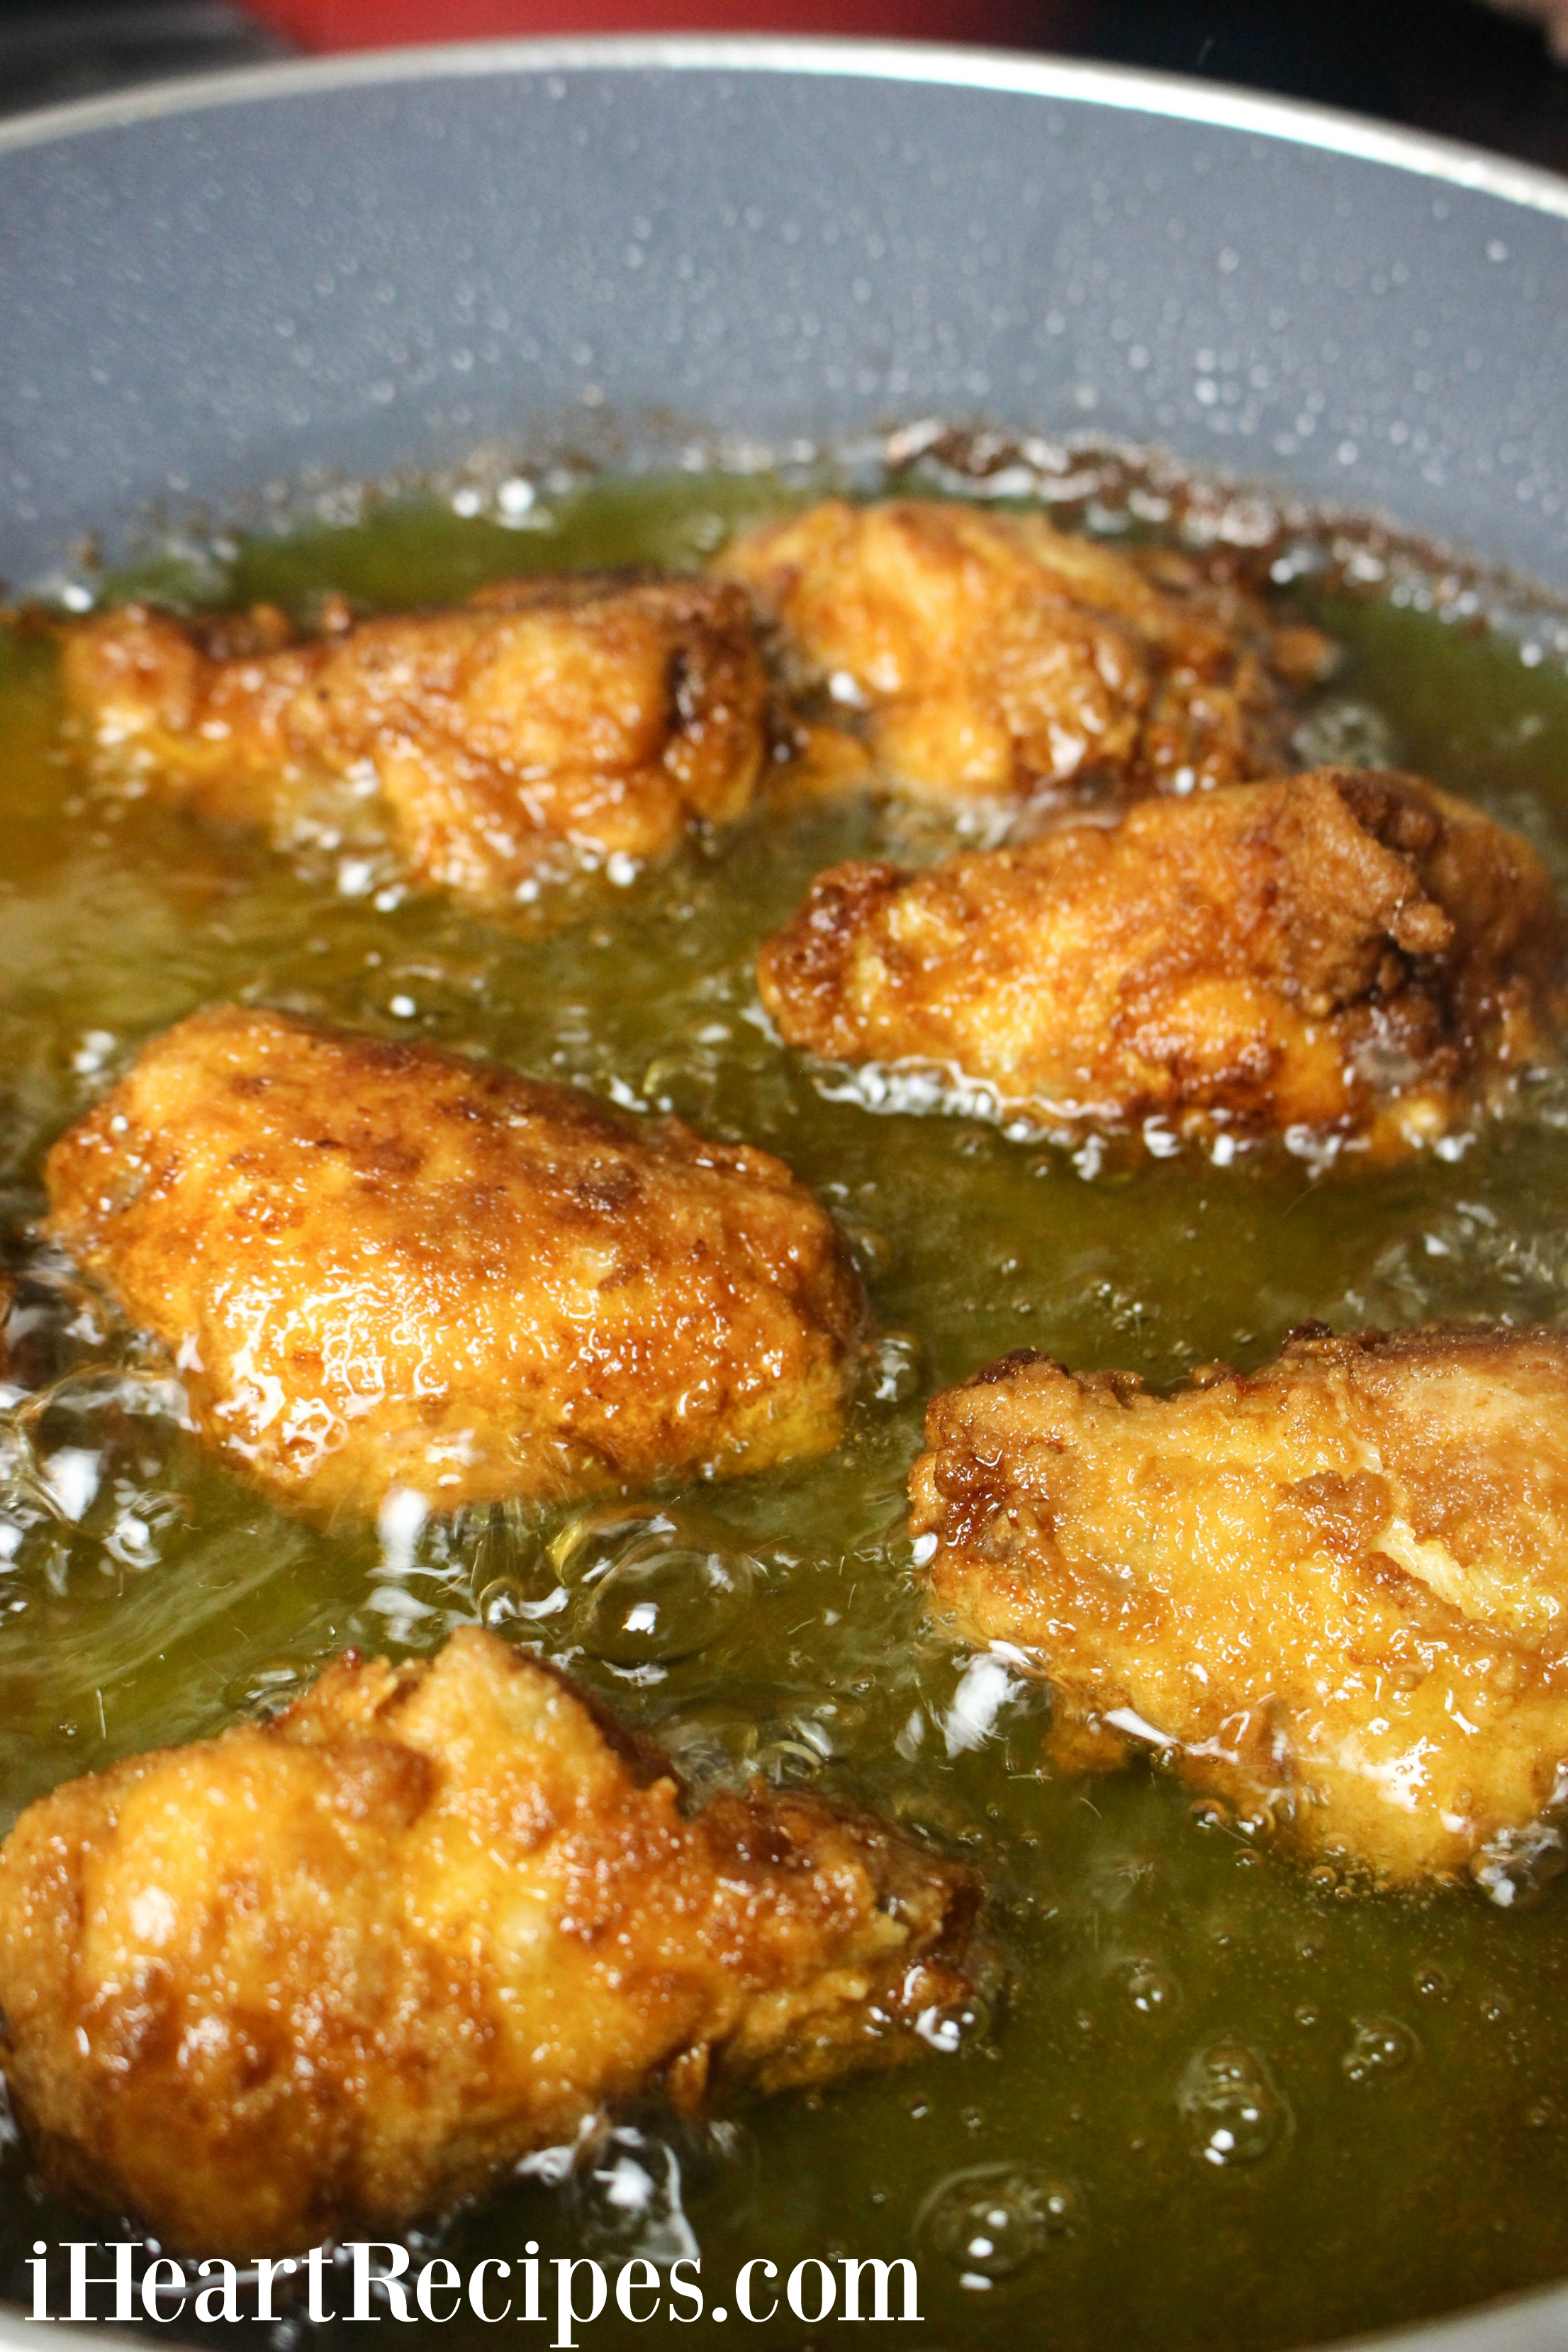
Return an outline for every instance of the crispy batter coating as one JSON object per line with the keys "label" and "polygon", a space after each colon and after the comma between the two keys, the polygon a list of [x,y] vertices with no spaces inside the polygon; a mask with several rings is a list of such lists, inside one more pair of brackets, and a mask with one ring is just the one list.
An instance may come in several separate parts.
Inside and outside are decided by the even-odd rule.
{"label": "crispy batter coating", "polygon": [[710,2077],[773,2090],[914,2055],[920,2018],[964,1998],[977,1892],[973,1880],[863,1817],[801,1794],[720,1795],[689,1819],[660,1753],[630,1742],[563,1676],[483,1631],[466,1628],[430,1663],[396,1669],[345,1653],[281,1716],[68,1783],[27,1810],[0,1853],[0,2057],[13,2101],[48,2177],[68,2196],[142,2215],[166,2241],[201,2253],[277,2253],[438,2213],[531,2149],[566,2142],[604,2105],[659,2085],[683,2106],[700,2104]]}
{"label": "crispy batter coating", "polygon": [[758,973],[763,1003],[787,1042],[831,1061],[936,1072],[954,1081],[960,1099],[1115,1129],[1156,1120],[1183,1131],[1359,1139],[1375,1152],[1394,1153],[1446,1129],[1501,1080],[1546,1051],[1559,1014],[1563,926],[1546,868],[1528,843],[1421,780],[1383,772],[1326,771],[1188,799],[1142,803],[1110,827],[1079,823],[1021,845],[958,856],[922,874],[861,861],[829,870],[763,952]]}
{"label": "crispy batter coating", "polygon": [[828,1216],[779,1160],[763,1151],[709,1143],[677,1120],[637,1119],[580,1093],[424,1046],[392,1044],[275,1013],[221,1006],[195,1015],[149,1045],[122,1083],[55,1145],[47,1164],[52,1233],[174,1352],[199,1427],[230,1461],[286,1505],[323,1515],[340,1507],[374,1514],[392,1489],[414,1489],[438,1508],[510,1497],[567,1497],[676,1473],[729,1476],[836,1444],[867,1310],[847,1246]]}
{"label": "crispy batter coating", "polygon": [[735,588],[693,581],[627,582],[585,575],[505,582],[454,609],[353,622],[344,607],[319,638],[299,641],[275,608],[215,622],[183,623],[140,604],[91,618],[66,633],[63,668],[68,700],[107,768],[218,822],[263,826],[283,841],[319,822],[323,782],[379,793],[387,823],[413,878],[491,903],[527,896],[575,862],[654,858],[672,849],[693,821],[722,825],[745,811],[765,759],[766,683],[744,596]]}
{"label": "crispy batter coating", "polygon": [[868,711],[871,747],[887,778],[911,794],[942,803],[1032,798],[1071,785],[1184,793],[1287,767],[1287,687],[1309,682],[1327,665],[1328,642],[1310,629],[1273,630],[1251,596],[1205,579],[1180,555],[1150,551],[1131,559],[1033,517],[986,513],[960,503],[900,499],[858,509],[836,499],[748,530],[724,551],[717,569],[746,584],[780,631],[786,661],[800,683]]}
{"label": "crispy batter coating", "polygon": [[1267,1820],[1301,1853],[1348,1858],[1394,1882],[1471,1869],[1506,1900],[1510,1850],[1524,1851],[1568,1761],[1568,1340],[1553,1331],[1435,1325],[1412,1332],[1334,1338],[1321,1325],[1292,1335],[1275,1361],[1246,1378],[1213,1366],[1170,1397],[1150,1396],[1129,1372],[1073,1373],[1029,1350],[1004,1360],[933,1401],[911,1481],[911,1530],[927,1542],[934,1599],[969,1638],[1006,1641],[1028,1649],[1059,1692],[1051,1742],[1066,1766],[1110,1767],[1139,1743],[1163,1753],[1186,1780]]}

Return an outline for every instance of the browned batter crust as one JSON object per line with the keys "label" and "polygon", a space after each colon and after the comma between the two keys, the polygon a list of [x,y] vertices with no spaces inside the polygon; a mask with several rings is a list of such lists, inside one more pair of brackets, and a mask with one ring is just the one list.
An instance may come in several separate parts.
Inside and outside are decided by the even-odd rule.
{"label": "browned batter crust", "polygon": [[1110,826],[1079,823],[1018,846],[953,856],[926,873],[857,862],[826,872],[759,961],[762,1000],[787,1042],[830,1061],[937,1070],[1047,1121],[1131,1129],[1150,1118],[1198,1131],[1358,1138],[1377,1152],[1399,1152],[1467,1116],[1486,1089],[1548,1051],[1559,1017],[1563,929],[1548,874],[1530,844],[1420,779],[1383,772],[1327,771],[1175,801],[1144,802]]}
{"label": "browned batter crust", "polygon": [[1150,1396],[1129,1372],[1073,1373],[1029,1351],[1007,1358],[933,1400],[911,1482],[911,1528],[927,1557],[935,1603],[968,1638],[1022,1645],[1059,1693],[1050,1744],[1066,1768],[1114,1766],[1141,1744],[1310,1855],[1348,1858],[1394,1881],[1488,1867],[1552,1802],[1568,1754],[1568,1339],[1554,1331],[1434,1325],[1410,1333],[1296,1334],[1274,1361],[1247,1377],[1213,1366],[1171,1396]]}
{"label": "browned batter crust", "polygon": [[1287,768],[1291,690],[1320,676],[1331,657],[1328,641],[1309,628],[1274,629],[1256,599],[1169,551],[1124,555],[1083,537],[1060,534],[1039,516],[990,513],[953,501],[893,499],[858,509],[836,499],[745,531],[722,552],[717,570],[747,584],[776,632],[787,677],[860,711],[882,778],[915,796],[941,803],[1036,799],[1093,787],[1127,794],[1201,789]]}
{"label": "browned batter crust", "polygon": [[915,2020],[968,1995],[974,1880],[864,1818],[804,1795],[719,1796],[689,1819],[659,1753],[629,1742],[562,1676],[489,1633],[467,1628],[433,1662],[397,1669],[345,1654],[283,1715],[66,1784],[26,1811],[0,1853],[0,2058],[14,2104],[49,2179],[75,2200],[143,2216],[167,2242],[205,2255],[279,2253],[437,2214],[531,2148],[567,2142],[605,2104],[658,2085],[686,2106],[700,2102],[710,2075],[772,2090],[916,2054]]}
{"label": "browned batter crust", "polygon": [[845,1241],[812,1195],[769,1153],[708,1142],[678,1121],[631,1118],[574,1089],[536,1083],[492,1064],[232,1005],[202,1012],[151,1043],[121,1085],[54,1145],[47,1165],[52,1231],[174,1355],[201,1430],[235,1466],[290,1507],[374,1513],[392,1488],[416,1489],[434,1509],[510,1497],[569,1497],[672,1474],[729,1475],[830,1449],[838,1440],[868,1310]]}
{"label": "browned batter crust", "polygon": [[318,637],[299,638],[276,609],[195,624],[136,604],[85,621],[65,634],[63,674],[68,701],[104,766],[153,794],[217,821],[268,829],[281,840],[320,824],[322,783],[374,793],[412,878],[492,904],[525,897],[576,863],[657,858],[674,847],[690,824],[727,824],[747,808],[765,760],[766,682],[745,596],[735,587],[691,581],[633,582],[584,575],[504,582],[456,608],[353,622],[345,608]]}

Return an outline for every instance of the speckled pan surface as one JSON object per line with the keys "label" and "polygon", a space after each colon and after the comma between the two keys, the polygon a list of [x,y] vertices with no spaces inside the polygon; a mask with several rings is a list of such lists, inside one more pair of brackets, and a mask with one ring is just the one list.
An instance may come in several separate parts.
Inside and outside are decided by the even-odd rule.
{"label": "speckled pan surface", "polygon": [[0,572],[26,583],[84,530],[103,533],[161,493],[224,500],[322,461],[360,476],[458,453],[525,422],[668,413],[753,439],[829,432],[933,410],[1138,437],[1356,503],[1568,586],[1568,451],[1559,400],[1568,346],[1568,190],[1542,174],[1306,110],[1107,69],[890,48],[684,44],[427,52],[251,72],[21,121],[0,136]]}
{"label": "speckled pan surface", "polygon": [[[1105,69],[911,48],[677,41],[490,47],[263,69],[23,119],[0,131],[0,572],[15,590],[58,580],[90,532],[108,553],[154,509],[223,511],[320,467],[367,478],[458,458],[483,442],[583,436],[635,458],[694,429],[751,444],[834,437],[931,413],[1160,444],[1189,461],[1367,509],[1568,590],[1568,185],[1518,167],[1311,110]],[[1448,2352],[1542,2352],[1568,2341],[1568,2290],[1388,2339]],[[0,2346],[32,2340],[21,2318],[0,2315]]]}

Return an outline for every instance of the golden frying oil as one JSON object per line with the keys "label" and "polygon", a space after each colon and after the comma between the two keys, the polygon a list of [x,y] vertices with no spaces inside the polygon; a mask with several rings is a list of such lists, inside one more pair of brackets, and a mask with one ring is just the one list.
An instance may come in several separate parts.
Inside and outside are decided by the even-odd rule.
{"label": "golden frying oil", "polygon": [[[418,1654],[476,1615],[559,1659],[668,1743],[698,1789],[754,1770],[873,1803],[984,1872],[1011,1984],[993,2014],[945,2021],[955,2048],[910,2068],[686,2126],[649,2106],[562,2182],[521,2179],[428,2241],[465,2267],[483,2256],[701,2252],[707,2301],[730,2306],[740,2263],[915,2253],[929,2346],[1089,2352],[1262,2352],[1441,2310],[1568,2271],[1568,1887],[1507,1912],[1471,1894],[1370,1897],[1253,1848],[1219,1810],[1143,1769],[1100,1780],[1047,1777],[1038,1759],[1046,1696],[1001,1660],[952,1654],[925,1628],[902,1516],[903,1484],[930,1391],[1016,1345],[1169,1379],[1202,1359],[1264,1357],[1297,1320],[1409,1322],[1437,1311],[1568,1318],[1568,1097],[1550,1090],[1516,1123],[1392,1173],[1316,1177],[1296,1161],[1074,1156],[957,1118],[884,1117],[825,1098],[757,1022],[753,953],[822,866],[887,839],[874,813],[779,808],[621,890],[600,883],[511,930],[435,899],[353,895],[330,856],[291,867],[256,844],[102,798],[59,750],[53,651],[21,631],[0,645],[0,1181],[6,1262],[23,1279],[0,1443],[0,1827],[55,1780],[278,1703],[344,1643]],[[524,1513],[322,1533],[284,1519],[198,1458],[161,1367],[30,1237],[43,1150],[155,1031],[206,1001],[237,996],[493,1055],[781,1152],[855,1233],[889,1339],[849,1442],[834,1459],[751,1483],[552,1518]],[[1324,753],[1394,755],[1522,826],[1568,875],[1568,682],[1555,665],[1387,600],[1320,596],[1310,608],[1347,646],[1311,739]],[[202,586],[303,609],[328,587],[375,606],[447,597],[519,568],[700,560],[734,515],[779,496],[767,483],[693,479],[584,488],[499,521],[410,502],[353,527],[251,541]],[[0,2294],[21,2297],[31,2241],[90,2234],[39,2195],[17,2146],[0,2148]],[[782,2310],[747,2341],[793,2347],[813,2333]],[[583,2342],[640,2342],[611,2307]],[[446,2341],[489,2336],[459,2317]]]}

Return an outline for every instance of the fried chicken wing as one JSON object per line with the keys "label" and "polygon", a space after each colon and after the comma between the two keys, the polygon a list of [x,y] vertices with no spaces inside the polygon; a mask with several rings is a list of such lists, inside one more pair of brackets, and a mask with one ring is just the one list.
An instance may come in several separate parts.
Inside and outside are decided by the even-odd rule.
{"label": "fried chicken wing", "polygon": [[1442,1326],[1334,1339],[1321,1326],[1292,1335],[1276,1361],[1246,1377],[1212,1366],[1172,1396],[1152,1396],[1128,1372],[1073,1373],[1026,1350],[934,1400],[911,1480],[911,1521],[939,1606],[966,1636],[1026,1647],[1059,1693],[1051,1741],[1064,1765],[1112,1766],[1141,1744],[1310,1856],[1344,1857],[1394,1882],[1472,1870],[1506,1901],[1510,1854],[1527,1850],[1568,1762],[1568,1339],[1549,1330]]}
{"label": "fried chicken wing", "polygon": [[337,1030],[279,1013],[219,1006],[194,1016],[149,1045],[121,1084],[54,1146],[47,1167],[52,1233],[174,1351],[199,1427],[232,1463],[285,1504],[323,1515],[340,1507],[374,1514],[392,1488],[412,1488],[441,1510],[488,1499],[578,1496],[670,1473],[727,1476],[836,1444],[867,1308],[845,1242],[813,1197],[768,1153],[707,1142],[676,1120],[637,1119],[570,1088],[535,1083],[491,1064]]}
{"label": "fried chicken wing", "polygon": [[836,499],[752,529],[725,549],[717,569],[748,586],[776,626],[796,681],[868,712],[871,747],[885,775],[910,793],[941,803],[1027,798],[1083,782],[1179,793],[1286,767],[1287,688],[1307,681],[1327,664],[1328,642],[1310,630],[1272,631],[1259,605],[1242,591],[1205,581],[1192,562],[1166,551],[1131,558],[1054,530],[1040,517],[985,513],[961,503],[899,499],[858,509]]}
{"label": "fried chicken wing", "polygon": [[280,2252],[438,2213],[531,2149],[569,2142],[595,2110],[652,2086],[695,2106],[712,2079],[773,2090],[914,2055],[919,2019],[967,1997],[975,1882],[866,1818],[802,1794],[720,1795],[689,1818],[660,1753],[631,1741],[563,1676],[474,1627],[456,1633],[434,1663],[395,1668],[345,1653],[281,1716],[68,1783],[26,1811],[0,1853],[0,2058],[16,2112],[54,2185],[92,2205],[138,2212],[174,2244],[205,2254]]}
{"label": "fried chicken wing", "polygon": [[139,781],[143,789],[221,822],[260,826],[286,842],[318,805],[323,782],[376,795],[412,877],[490,903],[528,896],[576,860],[648,859],[670,851],[691,823],[728,823],[747,808],[765,755],[766,683],[744,596],[733,587],[681,580],[629,583],[584,576],[522,580],[487,589],[460,608],[353,622],[345,608],[318,638],[299,641],[275,609],[196,624],[133,604],[72,626],[64,642],[66,698],[105,766]]}
{"label": "fried chicken wing", "polygon": [[787,1042],[829,1061],[933,1072],[955,1081],[961,1098],[1057,1122],[1129,1129],[1152,1118],[1182,1131],[1358,1139],[1375,1152],[1396,1152],[1444,1129],[1548,1047],[1561,1013],[1562,921],[1546,869],[1528,843],[1421,780],[1383,772],[1326,771],[1181,801],[1145,802],[1110,826],[1078,823],[1018,846],[958,856],[922,874],[861,861],[829,870],[762,954],[758,976],[763,1004]]}

